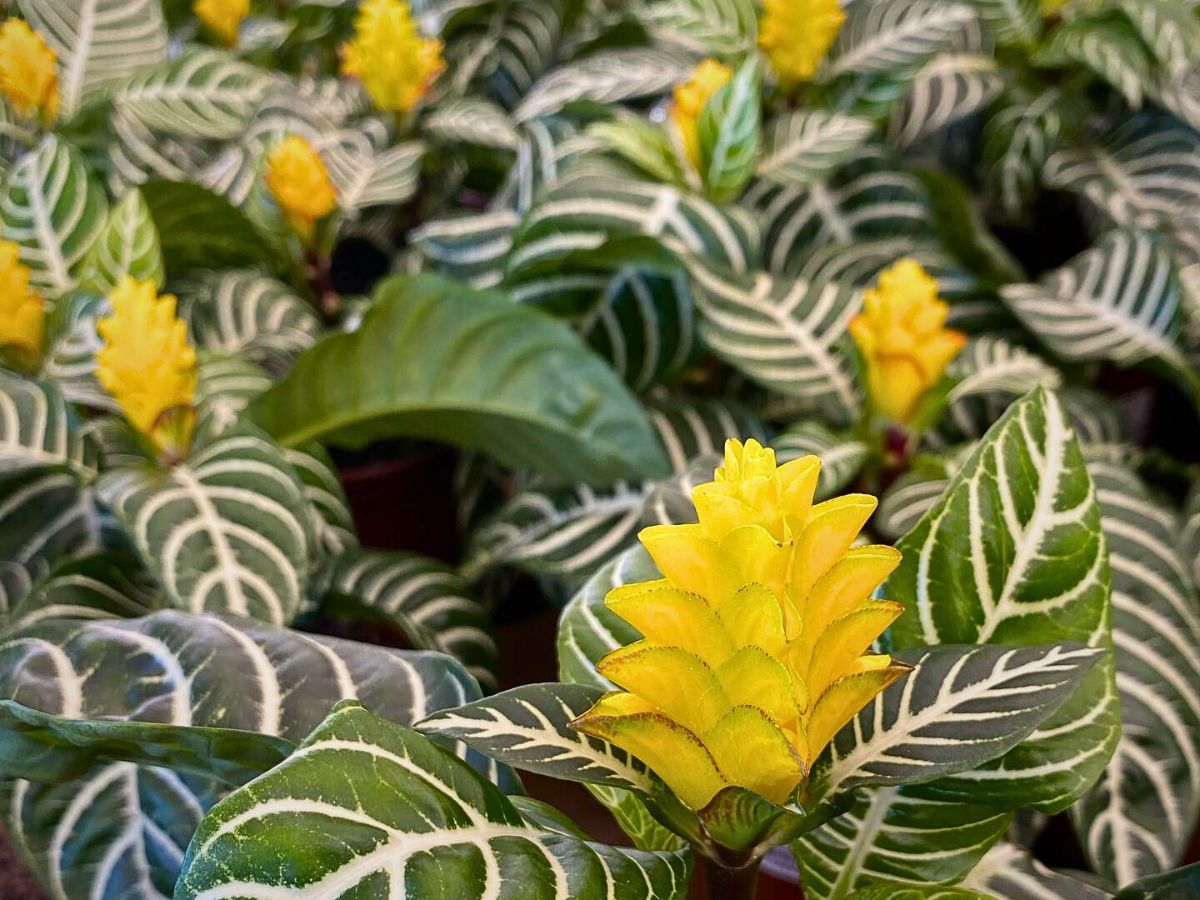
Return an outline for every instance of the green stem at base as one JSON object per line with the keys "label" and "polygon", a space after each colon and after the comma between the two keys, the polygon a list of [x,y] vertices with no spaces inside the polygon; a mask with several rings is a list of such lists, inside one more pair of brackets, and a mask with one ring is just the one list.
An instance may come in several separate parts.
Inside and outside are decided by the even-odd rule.
{"label": "green stem at base", "polygon": [[756,896],[760,863],[757,859],[745,866],[738,868],[729,868],[706,856],[701,856],[705,868],[706,894],[709,900],[753,900]]}

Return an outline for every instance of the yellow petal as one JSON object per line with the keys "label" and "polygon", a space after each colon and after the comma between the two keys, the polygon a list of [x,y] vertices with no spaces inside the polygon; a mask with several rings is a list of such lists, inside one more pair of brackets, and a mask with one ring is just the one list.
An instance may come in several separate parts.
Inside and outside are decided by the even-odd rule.
{"label": "yellow petal", "polygon": [[720,550],[724,558],[729,561],[737,577],[735,588],[750,583],[762,584],[772,589],[778,595],[782,596],[786,588],[788,567],[791,559],[790,547],[775,540],[765,528],[754,525],[738,527],[730,532],[720,544]]}
{"label": "yellow petal", "polygon": [[813,499],[821,473],[821,460],[812,454],[789,461],[778,469],[778,477],[781,487],[781,504],[786,525],[790,534],[800,534],[811,512]]}
{"label": "yellow petal", "polygon": [[718,613],[736,650],[748,646],[756,646],[777,658],[783,651],[786,641],[782,611],[779,602],[771,591],[762,585],[750,584],[735,593],[718,607]]}
{"label": "yellow petal", "polygon": [[840,729],[854,717],[878,693],[910,670],[910,666],[890,661],[889,657],[863,657],[861,665],[869,669],[834,682],[816,702],[808,722],[807,732],[809,744],[807,762],[810,766]]}
{"label": "yellow petal", "polygon": [[807,631],[816,637],[827,627],[828,623],[854,609],[867,599],[901,562],[902,554],[894,548],[880,545],[871,545],[851,549],[814,584],[802,609]]}
{"label": "yellow petal", "polygon": [[791,585],[793,597],[807,597],[815,582],[828,571],[846,552],[877,506],[876,498],[863,494],[850,494],[823,502],[814,507],[806,527],[796,542],[792,565]]}
{"label": "yellow petal", "polygon": [[696,735],[661,714],[641,711],[626,714],[620,702],[615,706],[607,705],[604,697],[592,709],[571,724],[576,730],[605,740],[625,750],[642,761],[666,783],[685,804],[698,810],[706,806],[715,794],[727,785],[710,754]]}
{"label": "yellow petal", "polygon": [[735,706],[753,706],[763,710],[781,728],[793,727],[800,714],[795,701],[792,679],[784,665],[761,648],[750,646],[741,649],[714,672],[731,704]]}
{"label": "yellow petal", "polygon": [[851,612],[835,620],[817,640],[805,681],[814,695],[820,696],[832,682],[853,670],[857,660],[873,641],[903,613],[903,606],[890,600],[869,601]]}
{"label": "yellow petal", "polygon": [[722,774],[732,783],[749,789],[776,803],[785,803],[805,774],[803,763],[782,731],[758,708],[743,706],[732,710],[704,735],[703,741]]}
{"label": "yellow petal", "polygon": [[638,642],[607,655],[598,662],[597,671],[617,685],[637,695],[689,730],[699,733],[712,726],[731,706],[714,673],[695,655],[681,648],[649,645],[645,642]]}
{"label": "yellow petal", "polygon": [[713,603],[734,592],[739,586],[736,569],[729,562],[718,545],[704,536],[698,525],[658,525],[643,529],[638,536],[664,576],[676,587],[684,591],[697,594]]}
{"label": "yellow petal", "polygon": [[[759,524],[772,529],[771,518],[741,497],[729,493],[726,483],[710,482],[693,488],[692,498],[700,525],[706,537],[719,543],[729,532],[742,525]],[[776,524],[778,533],[782,534],[782,518]]]}
{"label": "yellow petal", "polygon": [[718,666],[732,655],[734,648],[717,614],[701,597],[673,588],[666,579],[625,585],[610,590],[605,600],[606,606],[622,619],[637,629],[644,637],[657,644],[680,647],[694,654],[710,666]]}

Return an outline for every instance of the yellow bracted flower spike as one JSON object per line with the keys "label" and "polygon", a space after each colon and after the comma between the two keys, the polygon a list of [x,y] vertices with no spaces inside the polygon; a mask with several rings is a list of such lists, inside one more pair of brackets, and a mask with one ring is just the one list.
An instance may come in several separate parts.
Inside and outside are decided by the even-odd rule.
{"label": "yellow bracted flower spike", "polygon": [[966,343],[966,334],[944,327],[949,306],[937,299],[937,283],[915,260],[903,259],[879,275],[879,288],[867,290],[864,299],[865,311],[850,322],[849,331],[862,353],[867,367],[868,391],[876,410],[901,423],[909,420],[922,396],[939,381],[947,367]]}
{"label": "yellow bracted flower spike", "polygon": [[774,70],[784,82],[807,81],[811,79],[839,33],[845,18],[838,0],[764,0],[764,11],[759,23],[759,45],[766,53]]}
{"label": "yellow bracted flower spike", "polygon": [[232,46],[237,43],[241,22],[250,12],[250,0],[195,0],[192,6],[192,11],[217,37],[225,46]]}
{"label": "yellow bracted flower spike", "polygon": [[333,211],[337,203],[337,193],[322,159],[312,146],[302,137],[290,135],[277,145],[268,157],[266,179],[268,189],[296,232],[307,242],[312,239],[315,223]]}
{"label": "yellow bracted flower spike", "polygon": [[640,538],[665,578],[616,588],[605,597],[608,608],[640,631],[644,639],[610,653],[597,663],[597,671],[624,690],[607,694],[572,724],[580,731],[605,739],[641,759],[690,807],[699,811],[727,786],[745,787],[778,804],[790,799],[830,740],[866,703],[909,668],[886,655],[866,653],[871,644],[903,611],[899,604],[870,596],[899,563],[900,552],[887,546],[850,547],[878,503],[871,495],[849,495],[813,504],[821,463],[812,455],[777,466],[773,449],[730,439],[713,482],[698,486],[693,493],[699,524],[648,527]]}
{"label": "yellow bracted flower spike", "polygon": [[55,51],[48,46],[42,36],[21,19],[9,18],[0,27],[0,91],[9,101],[16,112],[24,117],[38,113],[44,123],[49,124],[57,118],[59,103],[58,80]]}
{"label": "yellow bracted flower spike", "polygon": [[0,347],[23,368],[32,369],[41,355],[44,345],[45,304],[42,297],[29,287],[30,270],[20,262],[20,247],[11,241],[0,241]]}
{"label": "yellow bracted flower spike", "polygon": [[113,313],[99,321],[98,331],[105,344],[97,353],[97,376],[101,384],[118,403],[133,426],[167,454],[182,457],[189,446],[194,418],[192,405],[197,378],[196,355],[187,342],[186,323],[176,317],[176,298],[172,295],[158,296],[154,281],[137,281],[126,275],[109,295]]}
{"label": "yellow bracted flower spike", "polygon": [[713,59],[706,59],[695,68],[689,80],[675,88],[674,101],[668,114],[680,134],[686,156],[697,170],[701,164],[701,152],[699,130],[699,121],[706,104],[718,90],[730,81],[732,73],[728,67]]}
{"label": "yellow bracted flower spike", "polygon": [[421,36],[412,15],[410,5],[404,0],[367,0],[360,7],[355,23],[355,37],[342,47],[342,75],[360,79],[373,102],[379,108],[403,115],[415,107],[444,68],[441,41]]}

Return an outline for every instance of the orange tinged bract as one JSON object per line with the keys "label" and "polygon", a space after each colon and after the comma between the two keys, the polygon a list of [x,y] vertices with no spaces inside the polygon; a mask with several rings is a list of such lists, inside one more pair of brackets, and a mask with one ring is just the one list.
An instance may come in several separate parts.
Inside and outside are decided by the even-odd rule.
{"label": "orange tinged bract", "polygon": [[874,497],[854,494],[814,504],[820,461],[812,455],[778,466],[772,449],[731,439],[713,481],[694,490],[698,524],[647,527],[640,537],[665,578],[615,588],[606,598],[606,606],[641,632],[643,639],[607,654],[597,665],[598,672],[622,689],[604,696],[573,724],[578,730],[605,739],[642,759],[689,807],[702,810],[724,787],[743,786],[776,803],[788,802],[834,734],[877,694],[908,669],[886,655],[868,653],[871,643],[902,613],[901,605],[870,596],[901,560],[898,550],[881,546],[851,547],[876,505]]}

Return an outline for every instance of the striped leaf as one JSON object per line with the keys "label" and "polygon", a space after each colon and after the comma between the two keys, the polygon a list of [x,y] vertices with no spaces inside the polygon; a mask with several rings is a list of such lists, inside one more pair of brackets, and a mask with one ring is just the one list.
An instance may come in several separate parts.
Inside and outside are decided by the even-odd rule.
{"label": "striped leaf", "polygon": [[817,494],[820,498],[827,498],[844,492],[858,474],[870,454],[868,445],[850,432],[831,429],[817,421],[809,420],[790,427],[773,439],[770,444],[775,450],[777,458],[780,463],[807,455],[817,455],[821,460],[822,464]]}
{"label": "striped leaf", "polygon": [[83,433],[80,422],[57,386],[52,381],[32,381],[0,369],[0,468],[9,471],[31,467],[62,466],[76,472],[81,479],[91,480],[98,466],[96,447]]}
{"label": "striped leaf", "polygon": [[631,4],[630,12],[646,29],[655,44],[676,47],[689,53],[727,57],[745,52],[753,43],[757,32],[757,17],[755,7],[751,0],[659,0],[661,1]]}
{"label": "striped leaf", "polygon": [[983,26],[978,13],[970,3],[928,0],[860,0],[846,8],[847,18],[826,61],[825,76],[831,78],[845,74],[860,75],[872,73],[901,74],[913,72],[940,52],[983,42],[979,36]]}
{"label": "striped leaf", "polygon": [[888,127],[889,140],[901,148],[914,146],[924,139],[985,109],[1001,92],[1004,86],[1004,78],[996,61],[990,55],[962,54],[940,54],[919,70],[903,102],[894,109]]}
{"label": "striped leaf", "polygon": [[335,619],[365,618],[397,626],[415,648],[440,651],[458,659],[476,680],[490,691],[496,685],[497,653],[487,612],[473,595],[467,583],[444,564],[417,554],[392,551],[350,549],[329,560],[315,577],[323,616]]}
{"label": "striped leaf", "polygon": [[546,68],[561,52],[564,6],[559,0],[541,0],[541,2],[516,4],[502,3],[491,4],[490,14],[482,18],[470,28],[456,28],[446,53],[454,62],[453,82],[465,88],[468,82],[473,82],[509,109],[517,105]]}
{"label": "striped leaf", "polygon": [[623,48],[603,51],[559,67],[540,79],[526,94],[513,114],[517,122],[526,122],[556,113],[569,103],[580,101],[611,103],[665,93],[688,76],[691,66],[687,55],[654,48]]}
{"label": "striped leaf", "polygon": [[757,164],[756,173],[760,178],[785,186],[802,186],[825,178],[847,161],[874,134],[875,126],[870,120],[840,113],[817,110],[801,110],[784,114],[773,119],[767,130],[764,150]]}
{"label": "striped leaf", "polygon": [[716,202],[729,201],[737,196],[754,170],[760,139],[761,102],[757,56],[750,54],[728,83],[720,88],[705,104],[698,124],[700,148],[700,174],[707,193]]}
{"label": "striped leaf", "polygon": [[277,371],[285,370],[296,357],[315,342],[321,329],[321,323],[311,304],[302,299],[287,285],[255,270],[229,270],[202,274],[180,286],[181,314],[188,324],[190,338],[196,346],[212,353],[237,356]]}
{"label": "striped leaf", "polygon": [[953,886],[932,886],[908,884],[901,882],[879,882],[855,891],[851,896],[851,900],[989,900],[989,896],[971,890]]}
{"label": "striped leaf", "polygon": [[619,748],[597,738],[575,731],[569,724],[591,708],[604,692],[598,688],[586,685],[549,683],[526,685],[453,709],[440,712],[415,725],[419,731],[463,742],[490,757],[518,769],[561,779],[649,793],[652,781],[644,765]]}
{"label": "striped leaf", "polygon": [[222,51],[205,49],[189,51],[179,58],[137,76],[114,92],[113,99],[116,110],[132,118],[148,129],[172,136],[213,140],[228,140],[240,137],[272,84],[272,77],[268,72]]}
{"label": "striped leaf", "polygon": [[1200,863],[1193,863],[1163,874],[1145,877],[1118,892],[1114,900],[1166,900],[1193,895],[1200,889]]}
{"label": "striped leaf", "polygon": [[1116,10],[1102,10],[1092,14],[1085,13],[1072,17],[1055,29],[1035,57],[1035,62],[1045,66],[1063,66],[1074,63],[1089,69],[1122,94],[1134,109],[1140,108],[1147,89],[1154,80],[1154,60],[1129,19]]}
{"label": "striped leaf", "polygon": [[1113,574],[1113,634],[1123,730],[1115,752],[1095,789],[1076,807],[1076,821],[1096,870],[1118,886],[1170,869],[1181,863],[1200,810],[1200,643],[1200,610],[1196,590],[1173,543],[1179,530],[1176,518],[1127,468],[1095,462],[1089,468],[1097,488]]}
{"label": "striped leaf", "polygon": [[89,251],[104,228],[108,205],[103,190],[92,177],[81,153],[69,144],[53,135],[46,135],[34,149],[20,158],[6,177],[0,197],[0,223],[5,240],[16,242],[20,247],[21,261],[31,269],[30,283],[52,297],[57,297],[74,287]]}
{"label": "striped leaf", "polygon": [[1057,90],[1047,90],[1035,95],[1014,93],[1004,96],[997,112],[990,117],[984,127],[982,153],[988,169],[990,181],[1002,207],[1009,216],[1016,217],[1022,212],[1042,177],[1042,172],[1057,143],[1062,127],[1062,120],[1059,110],[1062,96]]}
{"label": "striped leaf", "polygon": [[58,56],[60,102],[63,115],[69,118],[107,86],[143,68],[160,64],[167,59],[168,37],[161,4],[158,0],[21,0],[20,9]]}
{"label": "striped leaf", "polygon": [[40,465],[13,469],[0,469],[0,569],[25,583],[46,573],[55,562],[101,550],[106,538],[94,488],[80,486],[78,472],[64,465]]}
{"label": "striped leaf", "polygon": [[110,471],[101,478],[101,493],[130,536],[136,548],[161,583],[170,604],[191,612],[218,611],[257,618],[276,624],[287,623],[297,612],[306,587],[311,543],[303,493],[294,471],[282,460],[279,449],[257,431],[242,426],[193,451],[188,460],[167,470],[149,468]]}
{"label": "striped leaf", "polygon": [[1194,14],[1186,5],[1169,0],[1117,0],[1115,5],[1123,12],[1145,44],[1150,48],[1157,62],[1172,79],[1181,79],[1200,59],[1200,26]]}
{"label": "striped leaf", "polygon": [[564,117],[549,117],[521,124],[521,140],[515,161],[493,202],[493,209],[510,208],[523,213],[532,206],[542,187],[555,183],[578,162],[581,151],[579,146],[577,125]]}
{"label": "striped leaf", "polygon": [[1033,45],[1040,35],[1042,28],[1042,10],[1038,0],[968,0],[976,9],[987,27],[988,32],[1001,44],[1019,44],[1027,46]]}
{"label": "striped leaf", "polygon": [[806,895],[814,900],[841,900],[872,884],[899,881],[929,884],[956,882],[972,869],[988,848],[1005,834],[1012,816],[987,806],[914,797],[902,786],[858,792],[846,812],[805,835],[792,845],[800,865]]}
{"label": "striped leaf", "polygon": [[344,211],[350,213],[376,206],[401,204],[417,193],[421,166],[426,150],[425,144],[417,141],[409,141],[375,153],[368,154],[350,151],[343,147],[329,148],[324,155],[328,164],[330,176],[337,189],[339,207]]}
{"label": "striped leaf", "polygon": [[1039,284],[1007,285],[1000,290],[1005,301],[1026,327],[1059,356],[1070,361],[1108,360],[1124,367],[1150,361],[1167,370],[1187,388],[1200,392],[1200,379],[1178,346],[1182,323],[1181,298],[1184,290],[1173,257],[1162,241],[1145,232],[1119,230],[1108,233],[1096,246],[1074,258],[1067,265],[1046,275]]}
{"label": "striped leaf", "polygon": [[[854,240],[851,244],[831,243],[813,248],[798,268],[787,262],[786,267],[796,278],[818,284],[837,283],[863,288],[873,285],[882,271],[901,258],[910,257],[918,261],[938,283],[940,295],[948,299],[975,293],[978,288],[978,281],[946,253],[936,236],[918,234]],[[959,303],[951,308],[951,317],[960,307]]]}
{"label": "striped leaf", "polygon": [[835,421],[850,421],[860,407],[860,397],[846,345],[846,326],[862,304],[859,292],[836,283],[816,284],[760,272],[746,276],[697,261],[691,267],[700,316],[700,335],[708,346],[729,365],[766,387],[823,408]]}
{"label": "striped leaf", "polygon": [[[358,332],[330,337],[303,354],[286,378],[257,401],[253,410],[256,419],[283,445],[293,446],[315,439],[359,446],[382,437],[421,436],[481,449],[512,467],[532,467],[556,479],[605,481],[634,474],[657,475],[667,464],[640,409],[611,371],[562,325],[541,314],[515,305],[503,294],[478,292],[439,276],[394,277],[383,282]],[[400,367],[378,365],[381,355],[403,361]],[[461,350],[468,339],[472,348],[468,357]]]}
{"label": "striped leaf", "polygon": [[553,898],[604,896],[620,900],[683,900],[690,875],[690,859],[687,853],[648,853],[591,843],[559,828],[551,831],[527,817],[492,784],[419,733],[378,718],[357,704],[342,704],[317,728],[286,763],[219,803],[207,816],[191,845],[175,895],[180,900],[225,894],[278,890],[386,892],[409,897],[440,891],[464,898],[531,896]]}
{"label": "striped leaf", "polygon": [[722,456],[718,452],[697,457],[687,468],[665,479],[656,482],[649,488],[643,513],[644,524],[689,524],[697,522],[697,518],[692,498],[692,492],[696,486],[711,481],[714,469],[721,464]]}
{"label": "striped leaf", "polygon": [[225,356],[212,356],[205,354],[200,357],[200,368],[194,401],[197,408],[197,417],[194,442],[198,445],[223,434],[238,423],[247,405],[271,386],[273,380],[264,369],[246,360]]}
{"label": "striped leaf", "polygon": [[898,655],[915,667],[903,680],[882,693],[834,738],[830,756],[815,767],[810,788],[815,798],[828,797],[864,786],[888,786],[923,783],[971,769],[1012,749],[1068,701],[1089,669],[1099,660],[1104,651],[1070,643],[1026,647],[944,645]]}
{"label": "striped leaf", "polygon": [[418,249],[433,270],[467,282],[474,288],[487,288],[496,286],[504,277],[504,261],[512,246],[512,236],[520,221],[520,215],[510,210],[502,209],[472,215],[431,220],[409,233],[409,244]]}
{"label": "striped leaf", "polygon": [[461,97],[447,99],[430,112],[423,124],[423,131],[434,139],[444,143],[461,144],[516,152],[520,142],[520,135],[510,115],[501,106],[479,97]]}
{"label": "striped leaf", "polygon": [[[455,662],[441,655],[403,652],[278,629],[260,623],[167,611],[129,621],[46,621],[0,640],[0,696],[67,719],[90,718],[131,719],[172,725],[234,728],[299,741],[340,699],[357,698],[394,722],[411,723],[437,710],[477,698],[476,686]],[[5,784],[7,832],[32,862],[51,897],[124,897],[169,898],[186,848],[206,809],[229,789],[216,779],[126,762],[98,763],[79,779],[59,785],[12,781]]]}
{"label": "striped leaf", "polygon": [[883,494],[878,510],[872,521],[873,526],[886,541],[895,542],[911,531],[943,494],[955,469],[944,459],[929,460],[922,457],[920,471],[913,470],[902,474]]}
{"label": "striped leaf", "polygon": [[1011,843],[1001,842],[991,848],[978,864],[960,884],[964,887],[970,888],[1001,900],[1102,900],[1111,896],[1108,892],[1084,882],[1053,871],[1041,864],[1027,851]]}
{"label": "striped leaf", "polygon": [[130,618],[149,613],[163,607],[160,591],[149,574],[132,555],[123,551],[106,551],[59,563],[44,577],[33,583],[19,601],[11,604],[4,627],[7,632],[23,629],[48,619],[74,619],[78,620]]}
{"label": "striped leaf", "polygon": [[746,439],[753,438],[765,443],[768,437],[767,427],[757,415],[740,403],[732,399],[677,397],[663,395],[650,398],[648,408],[652,424],[667,452],[673,471],[677,473],[687,472],[698,458],[722,453],[726,440],[733,438]]}
{"label": "striped leaf", "polygon": [[139,191],[131,188],[114,207],[110,209],[106,224],[93,245],[83,270],[81,279],[86,288],[100,294],[108,294],[124,276],[129,276],[140,281],[152,281],[161,288],[164,280],[164,265],[158,234],[145,202]]}
{"label": "striped leaf", "polygon": [[[886,586],[886,595],[907,607],[893,629],[893,644],[898,650],[947,643],[1038,645],[1051,641],[1073,641],[1104,650],[1111,648],[1109,617],[1110,575],[1095,490],[1063,407],[1055,396],[1040,387],[1012,405],[971,453],[940,499],[898,544],[905,558]],[[1100,775],[1119,733],[1118,712],[1111,656],[1107,652],[1066,704],[1012,752],[974,772],[937,781],[940,795],[1011,807],[1032,806],[1047,811],[1059,811],[1081,795]]]}
{"label": "striped leaf", "polygon": [[357,537],[350,507],[333,460],[320,444],[312,442],[295,448],[283,448],[283,454],[298,476],[307,504],[310,527],[315,538],[314,549],[319,554],[337,555],[357,546]]}
{"label": "striped leaf", "polygon": [[1179,551],[1183,559],[1190,562],[1189,574],[1194,585],[1200,588],[1200,484],[1194,484],[1184,505],[1182,527],[1178,540]]}

